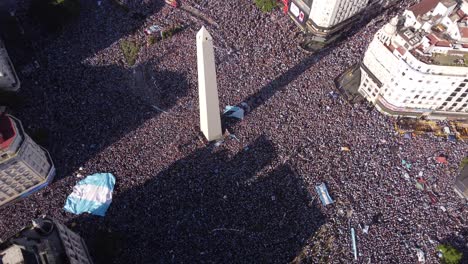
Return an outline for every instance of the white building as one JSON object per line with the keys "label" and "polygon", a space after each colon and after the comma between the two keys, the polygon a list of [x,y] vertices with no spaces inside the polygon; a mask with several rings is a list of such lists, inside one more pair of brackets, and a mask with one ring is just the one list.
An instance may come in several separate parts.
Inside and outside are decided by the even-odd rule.
{"label": "white building", "polygon": [[468,42],[463,41],[465,34],[465,24],[468,18],[462,10],[463,4],[459,5],[455,0],[424,0],[405,11],[402,16],[393,18],[389,23],[379,30],[370,44],[361,64],[361,83],[358,91],[380,111],[390,115],[399,116],[428,116],[434,118],[445,118],[449,117],[468,118]]}
{"label": "white building", "polygon": [[385,8],[397,2],[395,0],[292,0],[289,9],[291,16],[297,24],[303,28],[308,27],[315,35],[324,37],[332,34],[340,30],[345,26],[364,15],[369,14],[370,11],[378,11],[380,7]]}
{"label": "white building", "polygon": [[312,23],[316,25],[318,28],[327,29],[331,28],[348,19],[362,10],[367,6],[369,0],[314,0],[312,3],[311,11],[309,16]]}

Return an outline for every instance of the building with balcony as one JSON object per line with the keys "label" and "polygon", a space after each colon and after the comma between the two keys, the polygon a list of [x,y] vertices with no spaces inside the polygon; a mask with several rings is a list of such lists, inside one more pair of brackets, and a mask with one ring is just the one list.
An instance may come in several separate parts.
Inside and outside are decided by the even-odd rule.
{"label": "building with balcony", "polygon": [[411,7],[400,16],[395,17],[376,33],[365,54],[361,64],[361,81],[358,92],[370,102],[374,104],[379,111],[392,116],[405,116],[418,117],[425,116],[436,119],[468,119],[468,15],[468,1],[459,2],[454,0],[424,0]]}

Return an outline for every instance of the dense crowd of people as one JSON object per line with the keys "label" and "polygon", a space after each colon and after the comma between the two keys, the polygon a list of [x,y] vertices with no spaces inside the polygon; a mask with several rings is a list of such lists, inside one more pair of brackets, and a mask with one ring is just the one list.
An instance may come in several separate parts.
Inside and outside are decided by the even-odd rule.
{"label": "dense crowd of people", "polygon": [[[394,131],[394,119],[381,114],[365,103],[349,103],[339,96],[330,96],[330,92],[338,93],[333,82],[336,77],[361,59],[374,34],[393,14],[387,11],[368,24],[357,26],[349,37],[315,54],[306,53],[297,46],[303,37],[294,23],[279,10],[262,14],[250,0],[226,1],[181,1],[183,6],[196,7],[203,16],[197,16],[192,12],[163,5],[161,1],[128,1],[129,10],[107,1],[83,1],[81,15],[59,34],[46,34],[25,16],[20,18],[40,67],[31,73],[21,72],[28,65],[17,65],[22,83],[21,96],[25,102],[12,110],[26,125],[30,134],[46,130],[47,137],[41,142],[51,151],[58,173],[54,183],[38,193],[0,210],[0,235],[5,239],[36,216],[47,214],[65,223],[84,237],[97,263],[261,262],[351,263],[353,259],[350,228],[355,228],[359,263],[415,263],[421,250],[427,263],[438,263],[436,245],[447,242],[466,253],[468,249],[468,209],[465,201],[455,194],[453,187],[460,160],[468,154],[466,142],[448,142],[445,138],[427,134],[405,139]],[[222,144],[208,144],[198,130],[198,102],[195,34],[203,24],[214,38],[220,106],[247,104],[249,110],[243,120],[222,119],[230,135]],[[105,218],[64,213],[63,207],[66,197],[81,177],[96,172],[111,172],[118,178],[112,204]],[[175,24],[186,26],[182,32],[153,44],[148,42],[144,30],[152,25],[167,27]],[[121,51],[121,41],[132,41],[140,47],[136,65],[128,65]],[[325,207],[320,202],[313,186],[325,181],[334,203]],[[435,162],[439,155],[447,156],[448,164]],[[398,13],[410,2],[403,0]]]}

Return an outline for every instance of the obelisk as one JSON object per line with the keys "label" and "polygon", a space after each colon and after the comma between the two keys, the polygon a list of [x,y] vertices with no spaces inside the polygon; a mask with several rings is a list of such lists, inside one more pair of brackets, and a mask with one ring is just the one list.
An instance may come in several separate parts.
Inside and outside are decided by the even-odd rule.
{"label": "obelisk", "polygon": [[219,106],[219,100],[218,96],[216,75],[214,54],[213,41],[211,36],[204,26],[202,27],[197,34],[197,50],[198,72],[199,94],[200,120],[200,124],[201,130],[209,142],[215,140],[222,138],[220,113]]}

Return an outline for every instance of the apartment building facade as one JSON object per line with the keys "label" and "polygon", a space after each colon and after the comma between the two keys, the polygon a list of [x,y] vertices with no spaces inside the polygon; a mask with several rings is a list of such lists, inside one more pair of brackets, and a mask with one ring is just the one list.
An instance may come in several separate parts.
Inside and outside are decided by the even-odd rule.
{"label": "apartment building facade", "polygon": [[358,92],[382,112],[394,116],[411,116],[416,117],[425,116],[442,119],[449,118],[468,118],[468,42],[464,44],[463,37],[468,27],[463,21],[468,21],[468,17],[461,11],[464,6],[450,0],[425,0],[408,10],[401,16],[394,17],[390,22],[377,32],[365,53],[361,66],[361,82]]}

